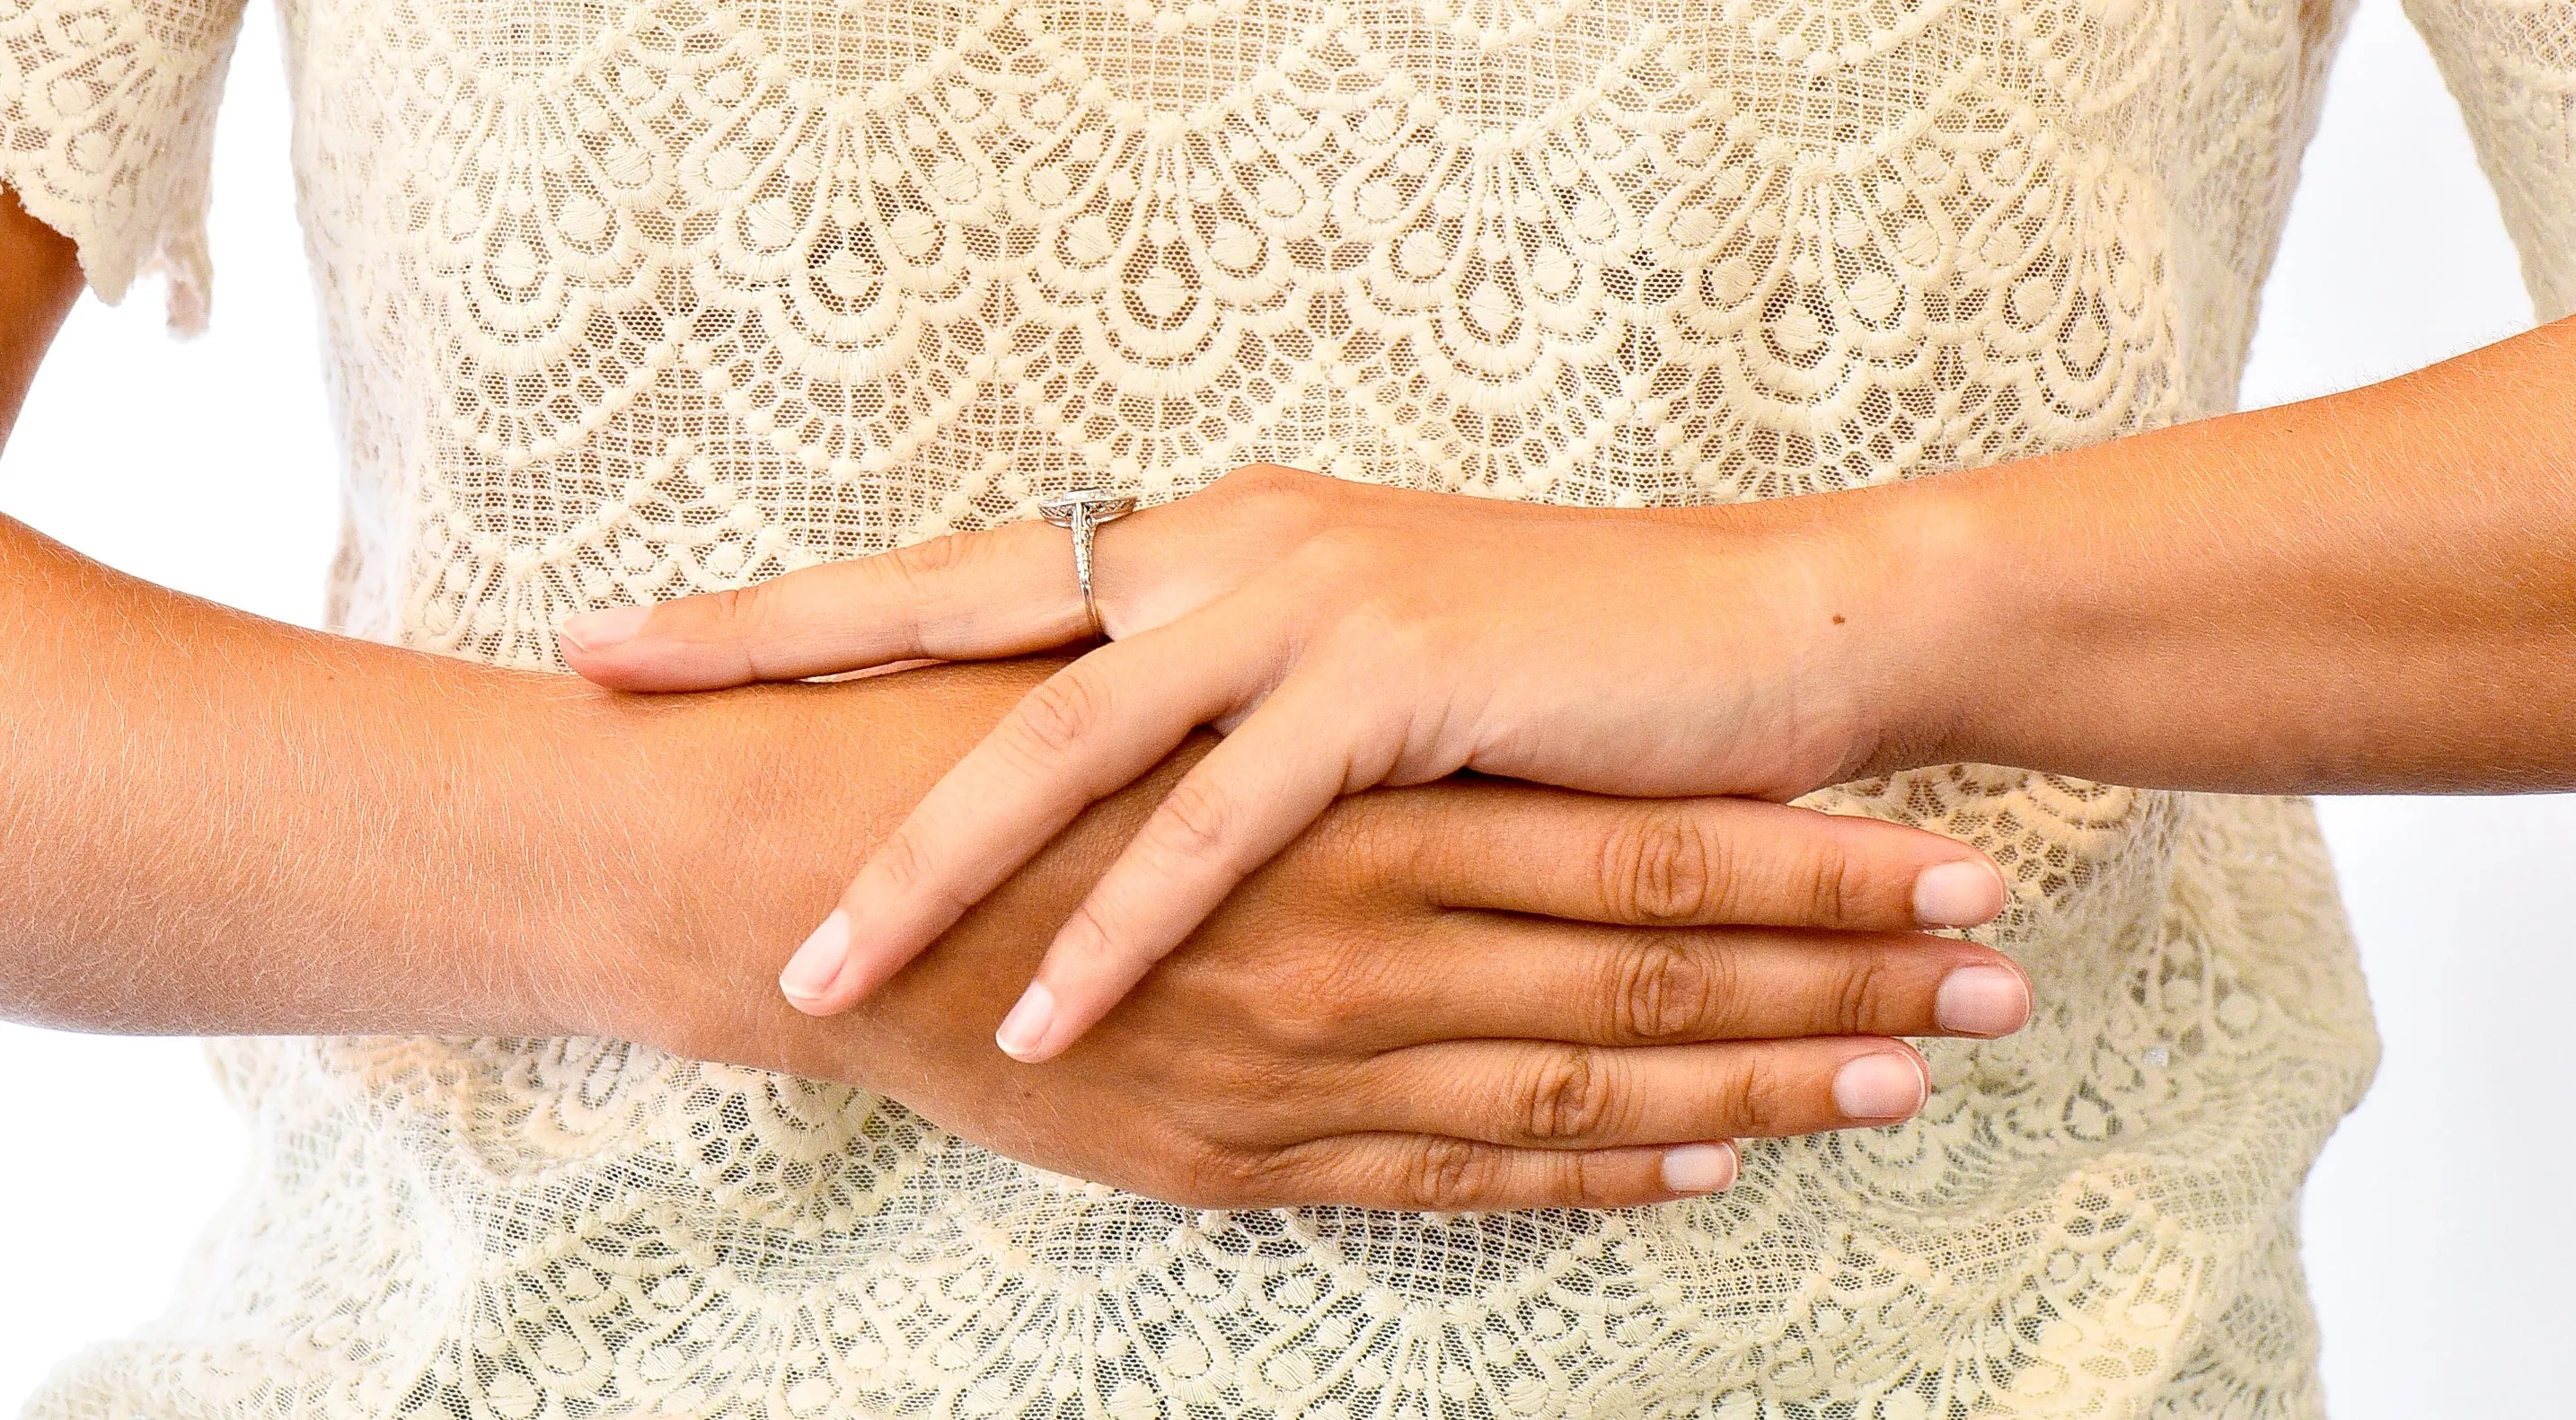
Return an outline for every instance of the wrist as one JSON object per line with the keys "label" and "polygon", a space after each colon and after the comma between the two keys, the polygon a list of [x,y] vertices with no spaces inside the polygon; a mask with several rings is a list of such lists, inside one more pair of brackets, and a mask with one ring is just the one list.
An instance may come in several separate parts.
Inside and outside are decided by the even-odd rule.
{"label": "wrist", "polygon": [[1982,760],[1979,697],[1999,679],[1996,655],[2013,637],[2006,618],[2011,599],[2002,594],[1992,570],[2006,531],[1996,526],[1976,478],[1939,474],[1904,483],[1765,503],[1764,512],[1783,519],[1813,600],[1806,612],[1812,632],[1800,660],[1804,702],[1833,724],[1846,756],[1828,782],[1844,782],[1928,765]]}
{"label": "wrist", "polygon": [[820,1022],[794,1011],[776,985],[778,972],[873,848],[1051,663],[1019,661],[929,668],[831,685],[781,684],[696,694],[642,696],[600,691],[577,715],[588,722],[600,803],[619,828],[600,830],[595,900],[561,941],[574,973],[611,974],[615,981],[566,993],[587,1012],[581,1031],[642,1041],[679,1054],[838,1079],[885,1090],[906,1072],[900,1044],[860,1045],[873,1028],[866,1009]]}
{"label": "wrist", "polygon": [[677,831],[691,820],[677,809],[686,784],[666,771],[668,708],[641,697],[621,697],[567,677],[548,677],[530,738],[539,746],[521,762],[544,772],[509,791],[524,808],[518,839],[526,845],[516,883],[518,928],[493,972],[510,1011],[524,1022],[509,1033],[545,1036],[605,1036],[657,1043],[664,960],[653,939],[674,884],[683,880],[692,850]]}
{"label": "wrist", "polygon": [[[533,949],[528,975],[562,1032],[635,1040],[691,1057],[777,1065],[743,1058],[743,1040],[788,1022],[755,1020],[784,1008],[771,981],[803,918],[820,919],[846,871],[873,840],[868,814],[878,782],[842,779],[811,742],[814,717],[797,704],[806,686],[759,686],[711,694],[635,695],[580,686],[567,692],[562,717],[579,809],[565,817],[584,845],[575,866],[583,887],[564,896],[564,917]],[[827,824],[817,810],[845,808]]]}

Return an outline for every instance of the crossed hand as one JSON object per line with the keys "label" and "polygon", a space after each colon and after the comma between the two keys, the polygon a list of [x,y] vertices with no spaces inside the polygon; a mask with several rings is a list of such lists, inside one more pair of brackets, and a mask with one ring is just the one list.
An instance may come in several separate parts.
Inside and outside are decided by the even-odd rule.
{"label": "crossed hand", "polygon": [[[1869,685],[1849,675],[1832,568],[1787,519],[1554,508],[1376,487],[1258,465],[1098,532],[1097,616],[1109,639],[1036,685],[869,856],[831,913],[785,966],[779,985],[799,1011],[829,1016],[872,996],[1093,806],[1150,773],[1202,726],[1224,737],[1172,784],[1063,927],[996,1033],[1002,1050],[1031,1064],[1062,1055],[1343,796],[1473,774],[1562,787],[1641,826],[1598,838],[1617,863],[1459,856],[1421,869],[1428,931],[1378,950],[1440,957],[1443,916],[1502,917],[1518,950],[1447,961],[1460,1019],[1439,1022],[1447,1051],[1509,1049],[1543,1033],[1536,1010],[1509,1006],[1559,989],[1551,963],[1636,959],[1641,937],[1695,987],[1666,1026],[1603,1032],[1619,1055],[1613,1131],[1645,1196],[1670,1196],[1671,1151],[1733,1137],[1898,1121],[1920,1108],[1928,1076],[1897,1035],[2003,1035],[2029,1015],[2028,983],[2001,953],[1920,930],[1979,925],[2003,908],[2003,878],[1974,850],[1910,828],[1777,803],[1850,776],[1870,760]],[[636,691],[700,690],[898,665],[1022,656],[1095,640],[1061,530],[1032,520],[794,573],[749,588],[576,617],[564,627],[567,660],[595,682]],[[1435,1064],[1416,1058],[1422,1076],[1401,1093],[1434,1114],[1477,1111]],[[1556,1149],[1598,1144],[1600,1131],[1575,1130]]]}

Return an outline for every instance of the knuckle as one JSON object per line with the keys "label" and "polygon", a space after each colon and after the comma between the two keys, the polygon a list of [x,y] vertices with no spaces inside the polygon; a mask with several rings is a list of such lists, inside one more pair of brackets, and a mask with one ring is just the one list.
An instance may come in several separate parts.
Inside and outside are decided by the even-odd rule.
{"label": "knuckle", "polygon": [[1298,1058],[1328,1058],[1349,1055],[1356,1043],[1367,1037],[1369,1025],[1385,1011],[1388,966],[1376,954],[1336,947],[1276,955],[1269,966],[1249,975],[1256,994],[1247,1007],[1263,1027],[1264,1038],[1283,1053]]}
{"label": "knuckle", "polygon": [[1220,786],[1192,776],[1177,783],[1163,802],[1152,826],[1155,844],[1181,857],[1196,858],[1215,855],[1227,842],[1238,816],[1231,793]]}
{"label": "knuckle", "polygon": [[1299,540],[1331,524],[1330,507],[1340,482],[1316,473],[1272,463],[1242,465],[1220,479],[1216,487],[1242,516]]}
{"label": "knuckle", "polygon": [[1701,1030],[1709,1036],[1720,1038],[1752,1035],[1761,1024],[1762,1009],[1758,999],[1764,984],[1745,959],[1732,951],[1711,952],[1700,964],[1707,981],[1708,1002]]}
{"label": "knuckle", "polygon": [[1650,936],[1632,943],[1615,957],[1612,993],[1612,1029],[1618,1039],[1643,1044],[1663,1043],[1688,1038],[1704,1028],[1716,1011],[1718,975],[1702,954],[1666,937]]}
{"label": "knuckle", "polygon": [[1211,1137],[1236,1142],[1273,1142],[1284,1132],[1312,1123],[1318,1087],[1323,1083],[1310,1063],[1289,1059],[1265,1050],[1239,1048],[1228,1051],[1211,1078],[1218,1088],[1209,1119]]}
{"label": "knuckle", "polygon": [[1554,1165],[1556,1200],[1566,1206],[1589,1207],[1609,1206],[1618,1200],[1617,1180],[1613,1174],[1602,1166],[1603,1161],[1588,1153],[1573,1150],[1561,1156]]}
{"label": "knuckle", "polygon": [[766,616],[772,596],[762,590],[766,583],[756,583],[744,587],[720,589],[702,594],[708,620],[731,633],[741,633],[756,630]]}
{"label": "knuckle", "polygon": [[[901,896],[930,900],[960,916],[974,907],[973,900],[953,887],[937,873],[934,863],[912,833],[900,828],[885,841],[875,858],[876,867],[889,887]],[[854,892],[842,904],[855,912],[862,907]]]}
{"label": "knuckle", "polygon": [[969,534],[952,534],[906,545],[893,551],[880,564],[900,580],[917,583],[958,569],[966,563],[975,545],[975,537]]}
{"label": "knuckle", "polygon": [[1648,923],[1682,923],[1704,920],[1722,896],[1731,875],[1724,840],[1710,834],[1686,806],[1653,803],[1631,813],[1605,841],[1600,870],[1604,902],[1616,919]]}
{"label": "knuckle", "polygon": [[1418,790],[1386,789],[1338,800],[1292,849],[1316,851],[1330,870],[1329,881],[1354,897],[1377,897],[1420,882],[1423,877],[1423,856],[1434,840],[1420,831]]}
{"label": "knuckle", "polygon": [[737,672],[751,679],[778,679],[775,663],[778,642],[783,639],[772,623],[782,619],[778,610],[780,594],[765,582],[743,587],[722,589],[683,599],[674,605],[684,609],[684,616],[668,626],[668,633],[679,638],[727,648],[726,654]]}
{"label": "knuckle", "polygon": [[1440,1136],[1424,1138],[1407,1159],[1407,1189],[1418,1207],[1432,1211],[1462,1211],[1487,1195],[1494,1180],[1493,1154],[1468,1140]]}
{"label": "knuckle", "polygon": [[972,539],[969,535],[957,534],[906,545],[867,560],[862,566],[873,574],[879,584],[871,589],[871,601],[882,599],[888,610],[912,616],[916,623],[924,608],[938,600],[944,583],[951,580],[972,549]]}
{"label": "knuckle", "polygon": [[1728,1117],[1721,1132],[1732,1135],[1767,1137],[1777,1135],[1790,1110],[1783,1092],[1785,1083],[1767,1049],[1748,1052],[1727,1081],[1724,1100]]}
{"label": "knuckle", "polygon": [[1023,699],[1014,718],[1025,747],[1040,758],[1053,758],[1066,754],[1100,722],[1105,712],[1104,695],[1091,679],[1076,667],[1056,674],[1032,689]]}
{"label": "knuckle", "polygon": [[1810,922],[1823,926],[1850,920],[1852,912],[1867,901],[1868,882],[1866,870],[1857,856],[1845,851],[1839,843],[1828,840],[1805,857],[1802,867],[1804,905]]}
{"label": "knuckle", "polygon": [[1256,462],[1237,467],[1221,478],[1218,484],[1230,492],[1256,494],[1301,487],[1302,483],[1319,476],[1292,467],[1270,462]]}
{"label": "knuckle", "polygon": [[1402,969],[1375,942],[1365,939],[1337,914],[1265,913],[1220,931],[1195,934],[1156,964],[1149,980],[1198,1019],[1221,1024],[1247,1048],[1280,1060],[1347,1057],[1371,1016],[1383,1010],[1389,994],[1380,983]]}
{"label": "knuckle", "polygon": [[1266,1001],[1252,1028],[1264,1045],[1285,1055],[1301,1058],[1325,1058],[1335,1053],[1335,1044],[1348,1033],[1330,1016],[1307,1006],[1307,998],[1291,995]]}
{"label": "knuckle", "polygon": [[925,614],[936,598],[943,579],[961,558],[965,539],[959,535],[903,546],[870,562],[882,585],[883,605],[874,611],[876,618],[892,633],[904,653],[917,653],[921,648]]}
{"label": "knuckle", "polygon": [[883,842],[876,856],[876,866],[895,890],[907,892],[921,887],[928,876],[929,866],[920,844],[907,827],[900,827]]}
{"label": "knuckle", "polygon": [[1533,1063],[1521,1089],[1524,1139],[1541,1144],[1563,1143],[1601,1137],[1613,1122],[1613,1084],[1594,1053],[1579,1046],[1544,1049]]}
{"label": "knuckle", "polygon": [[1845,967],[1836,994],[1833,1022],[1835,1029],[1841,1034],[1867,1034],[1886,1017],[1891,996],[1897,984],[1892,978],[1890,962],[1877,953],[1864,950],[1856,954]]}
{"label": "knuckle", "polygon": [[1296,552],[1297,561],[1310,580],[1334,586],[1364,585],[1363,579],[1370,570],[1387,565],[1391,553],[1400,553],[1402,548],[1391,546],[1389,537],[1375,528],[1342,525],[1322,527],[1303,539]]}
{"label": "knuckle", "polygon": [[1262,1206],[1279,1197],[1278,1157],[1268,1151],[1228,1146],[1204,1141],[1185,1147],[1171,1174],[1175,1202],[1202,1208],[1236,1208]]}
{"label": "knuckle", "polygon": [[1052,948],[1076,974],[1086,979],[1095,978],[1121,961],[1126,955],[1112,929],[1093,902],[1086,900],[1075,908],[1060,931]]}

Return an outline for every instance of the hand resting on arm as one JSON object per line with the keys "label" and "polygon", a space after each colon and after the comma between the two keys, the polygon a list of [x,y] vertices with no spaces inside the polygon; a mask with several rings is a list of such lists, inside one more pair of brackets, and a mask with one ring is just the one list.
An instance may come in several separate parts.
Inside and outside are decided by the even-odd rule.
{"label": "hand resting on arm", "polygon": [[[1971,850],[1899,827],[1737,802],[1632,803],[1504,784],[1437,785],[1342,806],[1279,855],[1200,930],[1189,963],[1161,977],[1058,1066],[1033,1071],[990,1050],[991,1031],[1048,938],[1204,741],[1079,819],[866,1009],[823,1020],[794,1011],[768,986],[787,947],[834,896],[847,851],[866,851],[1054,664],[1013,662],[854,682],[645,698],[286,627],[137,582],[0,518],[0,844],[0,1014],[48,1025],[131,1032],[598,1034],[877,1088],[968,1137],[1033,1163],[1201,1204],[1344,1202],[1447,1208],[1643,1202],[1723,1185],[1731,1136],[1890,1121],[1920,1103],[1920,1064],[1894,1034],[2000,1034],[2028,1010],[2021,976],[1988,948],[1912,933],[1917,879],[1933,868],[1992,873]],[[67,247],[0,197],[0,346],[23,381],[77,287]]]}
{"label": "hand resting on arm", "polygon": [[[2576,419],[2576,321],[2569,320],[2384,385],[2001,466],[1840,493],[1671,512],[1548,507],[1353,484],[1272,466],[1240,470],[1205,492],[1112,523],[1099,533],[1100,616],[1113,639],[1034,692],[880,846],[780,980],[804,1008],[829,1013],[872,990],[1090,801],[1130,781],[1200,724],[1225,729],[1227,741],[1169,795],[1065,927],[1000,1041],[1024,1060],[1063,1050],[1248,873],[1341,794],[1472,770],[1605,793],[1793,796],[1851,778],[1952,761],[2004,764],[2149,787],[2271,792],[2545,788],[2576,781]],[[1090,638],[1059,530],[1020,524],[785,576],[751,590],[594,614],[566,624],[567,657],[585,676],[633,690],[697,689],[932,657],[1010,656]]]}

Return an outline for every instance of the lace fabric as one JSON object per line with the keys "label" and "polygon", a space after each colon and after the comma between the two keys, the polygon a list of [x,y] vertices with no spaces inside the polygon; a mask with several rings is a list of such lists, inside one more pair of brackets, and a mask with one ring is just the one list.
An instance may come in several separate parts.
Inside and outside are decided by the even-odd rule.
{"label": "lace fabric", "polygon": [[[2282,0],[1370,0],[865,0],[287,0],[299,196],[325,312],[350,511],[332,616],[350,632],[503,664],[554,666],[551,626],[573,611],[715,587],[1029,514],[1038,496],[1104,472],[1165,497],[1254,459],[1487,496],[1624,506],[1787,495],[1988,463],[2226,409],[2343,8]],[[1931,1043],[1932,1103],[1907,1126],[1753,1145],[1729,1194],[1647,1210],[1448,1217],[1338,1209],[1203,1215],[1023,1167],[864,1093],[596,1040],[313,1039],[216,1044],[261,1160],[160,1323],[67,1363],[33,1414],[1314,1416],[2311,1416],[2318,1396],[2295,1234],[2300,1178],[2371,1072],[2376,1040],[2314,825],[2302,803],[2148,792],[1971,765],[1831,789],[1813,803],[1924,824],[1993,852],[2015,884],[1993,938],[2032,973],[2041,1013],[2009,1041]],[[237,13],[227,0],[0,0],[0,177],[75,239],[102,295],[156,262],[202,293],[206,129]],[[2423,0],[2416,6],[2470,111],[2544,307],[2564,308],[2568,5]]]}
{"label": "lace fabric", "polygon": [[2408,0],[2407,8],[2460,103],[2506,224],[2520,251],[2526,280],[2539,319],[2550,322],[2576,312],[2576,6],[2524,0]]}
{"label": "lace fabric", "polygon": [[167,275],[171,325],[183,333],[203,328],[210,280],[204,228],[214,115],[241,16],[241,0],[179,0],[171,5],[45,5],[6,0],[0,12],[0,173],[30,214],[76,239],[85,276],[103,300],[117,302],[139,274]]}

